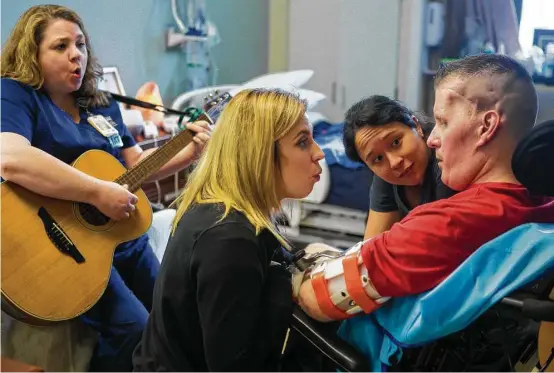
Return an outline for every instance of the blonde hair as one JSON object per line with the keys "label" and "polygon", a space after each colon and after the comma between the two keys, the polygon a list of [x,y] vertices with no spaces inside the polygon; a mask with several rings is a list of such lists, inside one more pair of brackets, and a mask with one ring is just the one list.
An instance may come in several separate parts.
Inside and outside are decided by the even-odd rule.
{"label": "blonde hair", "polygon": [[56,5],[38,5],[30,8],[20,17],[2,49],[0,71],[0,76],[10,78],[28,85],[38,90],[44,85],[44,79],[38,59],[40,44],[44,37],[44,33],[49,23],[54,20],[61,19],[77,24],[85,36],[88,59],[81,88],[73,94],[82,101],[84,105],[93,107],[106,106],[109,102],[109,96],[97,89],[97,80],[102,74],[102,69],[93,55],[89,38],[81,18],[73,11],[65,7]]}
{"label": "blonde hair", "polygon": [[291,130],[304,115],[306,110],[306,102],[294,94],[276,89],[241,90],[226,106],[217,122],[211,137],[195,169],[191,174],[183,192],[175,202],[178,206],[176,217],[173,223],[173,232],[184,213],[196,204],[209,203],[222,203],[225,207],[222,219],[233,209],[243,213],[256,230],[257,235],[264,229],[269,229],[285,247],[290,248],[287,242],[276,230],[271,220],[272,213],[279,209],[281,203],[276,188],[279,167],[277,142]]}

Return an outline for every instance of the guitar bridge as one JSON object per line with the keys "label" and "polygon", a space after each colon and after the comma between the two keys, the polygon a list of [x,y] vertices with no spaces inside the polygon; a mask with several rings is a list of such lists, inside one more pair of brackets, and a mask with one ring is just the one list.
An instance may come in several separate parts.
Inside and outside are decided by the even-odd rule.
{"label": "guitar bridge", "polygon": [[74,259],[78,264],[85,262],[85,259],[71,240],[59,225],[54,220],[44,207],[39,207],[38,215],[41,219],[44,225],[46,233],[50,240],[62,254],[67,255]]}

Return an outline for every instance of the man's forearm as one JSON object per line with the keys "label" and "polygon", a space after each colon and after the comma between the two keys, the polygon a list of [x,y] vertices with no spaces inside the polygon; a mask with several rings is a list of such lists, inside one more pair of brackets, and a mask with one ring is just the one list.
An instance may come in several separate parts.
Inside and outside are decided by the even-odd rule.
{"label": "man's forearm", "polygon": [[338,258],[322,260],[315,263],[313,267],[309,268],[302,274],[304,280],[298,289],[297,301],[306,313],[315,319],[325,322],[335,320],[341,320],[362,312],[369,313],[380,307],[388,298],[381,297],[373,286],[367,270],[361,258],[362,242],[345,252]]}

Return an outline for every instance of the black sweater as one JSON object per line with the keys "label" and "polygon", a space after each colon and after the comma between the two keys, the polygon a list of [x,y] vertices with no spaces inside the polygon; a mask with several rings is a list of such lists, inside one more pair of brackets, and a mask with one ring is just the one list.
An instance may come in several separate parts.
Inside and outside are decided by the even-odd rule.
{"label": "black sweater", "polygon": [[290,277],[283,267],[275,264],[284,260],[282,248],[276,238],[267,230],[256,236],[254,228],[242,214],[234,211],[220,221],[223,210],[222,205],[202,204],[185,213],[167,247],[155,286],[152,310],[141,341],[134,352],[134,371],[218,371],[275,370],[292,310]]}

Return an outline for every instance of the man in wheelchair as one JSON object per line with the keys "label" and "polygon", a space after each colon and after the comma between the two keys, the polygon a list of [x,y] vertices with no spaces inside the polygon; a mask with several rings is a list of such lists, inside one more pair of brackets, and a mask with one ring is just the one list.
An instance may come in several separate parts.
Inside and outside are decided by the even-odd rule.
{"label": "man in wheelchair", "polygon": [[[531,335],[535,338],[536,323],[495,306],[494,312],[484,313],[505,296],[554,268],[554,199],[532,193],[549,194],[543,189],[532,190],[512,163],[519,143],[532,130],[537,114],[537,96],[531,77],[519,63],[503,55],[479,55],[465,58],[442,66],[436,76],[434,113],[436,124],[427,144],[436,150],[444,184],[459,192],[456,196],[418,207],[388,231],[342,252],[324,246],[299,258],[294,276],[294,292],[300,306],[310,317],[323,322],[345,320],[339,331],[340,335],[368,357],[372,371],[390,368],[397,370],[513,370],[511,356],[521,354]],[[496,340],[501,348],[490,348]],[[489,356],[500,352],[502,357]]]}

